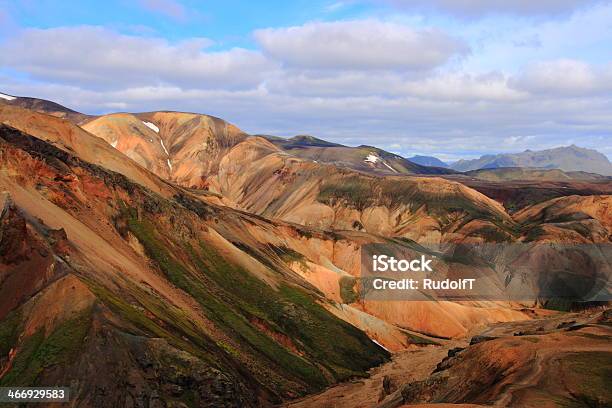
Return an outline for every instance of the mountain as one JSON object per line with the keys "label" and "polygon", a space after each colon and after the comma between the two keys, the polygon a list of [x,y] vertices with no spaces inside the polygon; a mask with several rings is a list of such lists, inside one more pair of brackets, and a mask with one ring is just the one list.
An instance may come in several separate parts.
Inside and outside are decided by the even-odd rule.
{"label": "mountain", "polygon": [[[222,202],[226,205],[263,216],[323,229],[359,230],[379,234],[399,236],[404,234],[412,239],[429,237],[434,240],[441,239],[436,225],[448,210],[461,214],[482,214],[482,218],[508,220],[508,216],[498,203],[458,183],[437,178],[409,178],[402,175],[439,170],[414,164],[398,156],[369,146],[351,147],[335,145],[310,137],[282,140],[248,136],[232,125],[220,121],[214,128],[206,115],[194,115],[189,118],[190,127],[172,125],[183,120],[185,113],[168,113],[106,115],[84,124],[83,128],[100,137],[159,176],[189,188],[205,188],[220,195]],[[158,133],[148,131],[142,120],[147,120],[158,129]],[[144,148],[132,147],[142,143],[145,132]],[[167,154],[160,149],[161,140],[167,150]],[[171,172],[166,160],[172,165]],[[438,169],[445,173],[451,170]]]}
{"label": "mountain", "polygon": [[460,341],[440,341],[441,345],[424,352],[420,349],[407,351],[396,355],[393,362],[377,369],[369,379],[330,388],[321,393],[287,405],[292,408],[359,407],[394,408],[423,407],[474,408],[494,406],[535,408],[554,400],[553,406],[589,406],[583,401],[597,401],[591,405],[608,406],[612,403],[605,374],[612,362],[612,355],[609,350],[612,316],[610,312],[594,310],[588,312],[551,315],[541,314],[531,320],[498,324]]}
{"label": "mountain", "polygon": [[431,156],[426,156],[416,155],[407,159],[414,163],[424,166],[447,168],[449,167],[448,164],[435,157]]}
{"label": "mountain", "polygon": [[520,167],[503,167],[499,168],[488,168],[464,172],[466,176],[472,177],[484,180],[495,181],[514,181],[518,180],[527,181],[569,181],[600,182],[607,182],[612,178],[598,174],[579,171],[570,171],[566,172],[558,169],[548,169]]}
{"label": "mountain", "polygon": [[[332,314],[333,304],[288,267],[289,260],[303,257],[285,245],[281,236],[298,241],[300,232],[291,226],[276,225],[226,208],[208,205],[187,191],[158,180],[159,192],[154,192],[122,175],[87,161],[70,149],[72,132],[59,132],[54,144],[2,124],[0,128],[2,207],[0,227],[0,332],[1,336],[0,385],[75,383],[73,398],[88,406],[122,406],[140,400],[182,401],[191,405],[228,406],[266,406],[286,398],[312,392],[338,380],[365,375],[365,370],[386,360],[388,353],[355,327]],[[131,161],[113,148],[98,151],[100,162]],[[82,151],[91,151],[100,139],[83,132],[77,141]],[[52,125],[56,118],[35,116],[35,118]],[[92,391],[98,387],[106,389],[102,395]],[[339,342],[331,345],[329,335]]]}
{"label": "mountain", "polygon": [[[224,120],[201,114],[177,112],[120,113],[87,118],[79,125],[68,119],[2,102],[0,114],[0,386],[70,384],[75,406],[211,406],[246,407],[273,406],[321,391],[339,382],[367,378],[369,369],[387,363],[392,353],[414,350],[432,360],[445,347],[489,326],[531,320],[544,306],[565,309],[588,307],[573,291],[603,282],[595,267],[607,256],[585,258],[574,244],[604,247],[612,241],[611,196],[602,193],[580,196],[568,194],[550,199],[540,196],[537,203],[527,202],[535,193],[529,189],[522,209],[511,213],[498,201],[468,185],[471,181],[506,194],[505,181],[482,180],[460,174],[413,174],[401,158],[370,146],[345,147],[307,136],[290,139],[252,136]],[[363,249],[375,244],[420,255],[434,252],[448,263],[449,273],[468,270],[500,298],[451,300],[429,295],[412,301],[368,299],[361,267]],[[476,367],[496,353],[477,346],[468,353],[470,364],[456,368]],[[506,373],[472,372],[511,388],[522,381]],[[508,301],[505,291],[525,284],[530,290],[519,300]],[[572,293],[560,300],[547,292],[550,282]],[[567,253],[550,252],[553,243],[573,245]],[[529,274],[517,270],[516,260],[529,260]],[[586,369],[596,382],[605,377],[592,366]],[[530,367],[530,359],[521,359],[517,367]],[[538,341],[528,341],[537,352]],[[326,160],[309,157],[317,152]],[[513,346],[511,338],[501,348]]]}
{"label": "mountain", "polygon": [[375,147],[363,145],[356,147],[351,147],[329,142],[310,136],[297,136],[287,139],[275,137],[263,136],[275,145],[294,156],[311,160],[322,163],[326,163],[359,171],[372,174],[390,175],[395,174],[453,174],[452,170],[441,167],[430,167],[414,163],[400,156]]}
{"label": "mountain", "polygon": [[187,187],[200,188],[209,188],[207,175],[217,172],[220,160],[233,146],[247,138],[246,134],[236,127],[220,119],[206,115],[177,112],[152,112],[137,114],[122,113],[101,116],[85,122],[80,126],[85,130],[105,140],[111,145],[141,165],[159,176]]}
{"label": "mountain", "polygon": [[20,107],[66,119],[76,124],[83,122],[91,116],[75,111],[52,101],[38,98],[13,96],[0,93],[0,107],[2,104]]}
{"label": "mountain", "polygon": [[287,139],[279,137],[269,136],[266,135],[265,138],[266,138],[275,144],[282,147],[287,150],[303,148],[308,147],[345,147],[343,145],[326,141],[309,135],[298,135]]}
{"label": "mountain", "polygon": [[508,167],[532,167],[552,169],[560,169],[564,171],[578,171],[601,174],[607,176],[612,176],[612,165],[606,156],[594,150],[571,145],[570,146],[538,151],[527,150],[521,153],[509,154],[486,155],[474,160],[461,160],[451,164],[451,168],[458,171],[466,171],[482,169]]}

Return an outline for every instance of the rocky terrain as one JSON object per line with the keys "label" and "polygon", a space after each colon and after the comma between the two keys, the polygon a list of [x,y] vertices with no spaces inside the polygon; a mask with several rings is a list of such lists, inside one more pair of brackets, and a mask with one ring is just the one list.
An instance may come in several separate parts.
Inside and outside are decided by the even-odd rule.
{"label": "rocky terrain", "polygon": [[[350,148],[307,136],[285,139],[249,135],[224,120],[200,114],[174,112],[122,113],[93,117],[44,101],[16,98],[0,105],[0,385],[69,384],[73,390],[74,406],[269,406],[300,398],[347,380],[362,381],[333,388],[336,397],[343,393],[354,406],[371,406],[388,398],[400,403],[522,401],[518,392],[508,397],[492,384],[457,387],[452,373],[461,373],[499,355],[496,340],[466,348],[467,365],[444,366],[449,378],[431,388],[420,383],[453,347],[464,347],[468,337],[500,322],[502,326],[542,324],[533,319],[544,306],[563,310],[589,308],[578,296],[555,300],[543,291],[547,284],[560,276],[574,288],[602,282],[599,289],[609,294],[607,276],[593,275],[583,257],[573,254],[560,258],[546,249],[551,244],[609,245],[612,238],[610,180],[604,177],[556,174],[457,174],[443,169],[416,165],[398,156],[370,147]],[[533,290],[520,302],[505,300],[464,300],[376,301],[363,298],[359,292],[361,247],[375,243],[423,251],[422,245],[471,245],[478,264],[454,262],[489,277],[488,285],[501,291],[527,281]],[[529,351],[549,350],[554,341],[566,342],[560,352],[605,351],[606,340],[580,349],[565,330],[552,330],[543,341],[529,341],[523,355],[508,353],[508,367],[480,373],[508,384],[518,384],[529,374],[510,376],[512,363],[531,371]],[[530,275],[513,275],[506,250],[487,251],[488,244],[516,244],[533,265]],[[607,315],[587,317],[590,336],[606,336]],[[550,393],[567,399],[581,390],[570,387],[567,395],[551,386]],[[514,347],[505,333],[498,347]],[[390,375],[382,395],[378,382]],[[369,370],[388,361],[394,355],[392,362],[369,374]],[[562,261],[565,269],[552,270],[549,266]],[[594,379],[607,374],[593,366]],[[539,195],[519,183],[528,183]]]}
{"label": "rocky terrain", "polygon": [[286,405],[292,407],[376,407],[380,408],[417,407],[536,407],[547,406],[604,407],[612,404],[612,396],[608,384],[612,362],[610,315],[609,311],[567,314],[554,314],[525,321],[499,324],[461,340],[440,341],[441,346],[409,350],[396,354],[391,362],[372,370],[369,378],[333,387],[323,392]]}

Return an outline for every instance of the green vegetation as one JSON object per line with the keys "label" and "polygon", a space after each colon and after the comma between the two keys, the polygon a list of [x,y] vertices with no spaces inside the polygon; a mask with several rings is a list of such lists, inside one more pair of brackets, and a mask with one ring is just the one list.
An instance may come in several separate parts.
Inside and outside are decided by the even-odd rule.
{"label": "green vegetation", "polygon": [[536,226],[534,227],[529,229],[527,234],[526,237],[525,242],[529,242],[537,240],[540,237],[545,234],[545,230],[540,226]]}
{"label": "green vegetation", "polygon": [[372,196],[372,186],[368,179],[361,177],[357,175],[353,175],[339,180],[328,180],[323,183],[320,188],[319,194],[317,198],[318,201],[332,206],[334,201],[341,200],[345,202],[349,205],[359,210],[362,210],[371,205],[373,201]]}
{"label": "green vegetation", "polygon": [[508,242],[512,240],[512,236],[503,231],[496,227],[492,226],[483,226],[483,227],[473,232],[473,236],[474,235],[481,237],[488,242],[495,242],[497,243]]}
{"label": "green vegetation", "polygon": [[[287,374],[298,377],[312,389],[319,389],[329,383],[321,369],[321,365],[338,380],[361,375],[371,366],[382,362],[387,355],[373,344],[362,332],[330,314],[303,290],[281,284],[279,290],[274,289],[242,268],[230,263],[202,241],[196,248],[186,243],[174,248],[173,256],[169,254],[170,243],[164,243],[152,223],[146,220],[139,220],[132,216],[128,221],[129,230],[139,239],[147,254],[159,267],[173,284],[190,294],[202,307],[210,318],[241,344],[245,344],[255,351],[254,356],[267,358],[268,364],[276,365]],[[285,337],[299,350],[301,355],[293,353],[273,339],[268,331]],[[303,259],[301,255],[287,248],[277,248],[275,252],[282,258],[289,260]],[[261,332],[251,323],[255,320],[264,322],[267,330]],[[329,338],[338,340],[330,345]]]}
{"label": "green vegetation", "polygon": [[591,233],[592,233],[591,229],[586,225],[579,222],[574,222],[563,225],[563,228],[570,229],[587,238],[591,237]]}
{"label": "green vegetation", "polygon": [[610,380],[612,377],[612,352],[598,351],[591,352],[571,353],[564,356],[561,362],[565,379],[566,386],[572,390],[572,395],[576,401],[569,406],[581,407],[583,406],[594,407],[612,406],[612,395],[610,392]]}
{"label": "green vegetation", "polygon": [[411,344],[420,345],[439,345],[441,344],[437,342],[432,340],[425,337],[420,336],[416,334],[405,331],[404,332],[404,333],[408,340]]}
{"label": "green vegetation", "polygon": [[354,287],[357,281],[356,278],[349,276],[342,276],[339,281],[340,295],[343,303],[348,304],[354,303],[357,300],[358,296],[354,289]]}
{"label": "green vegetation", "polygon": [[541,299],[542,306],[547,309],[552,310],[564,312],[569,312],[572,308],[575,302],[573,298],[549,298],[545,299]]}
{"label": "green vegetation", "polygon": [[[142,306],[132,305],[125,299],[132,296],[124,294],[120,296],[92,282],[88,282],[89,287],[103,303],[119,316],[142,332],[133,333],[141,336],[143,331],[147,335],[165,339],[170,344],[179,349],[184,350],[213,365],[217,362],[208,354],[201,350],[212,351],[216,344],[204,333],[196,329],[183,312],[163,302],[154,296],[142,292],[132,295]],[[149,319],[142,310],[150,311],[155,317]]]}
{"label": "green vegetation", "polygon": [[277,254],[281,259],[284,262],[288,264],[295,262],[299,263],[302,270],[307,270],[306,258],[300,253],[290,248],[283,246],[277,246],[269,245],[273,252]]}
{"label": "green vegetation", "polygon": [[496,217],[487,210],[479,207],[478,204],[458,193],[439,196],[422,192],[414,181],[406,179],[398,179],[392,180],[369,177],[361,175],[349,175],[349,176],[324,181],[320,188],[317,200],[322,203],[332,206],[338,202],[361,211],[368,207],[375,205],[383,205],[391,207],[401,204],[407,205],[413,213],[424,205],[430,214],[440,218],[443,224],[450,224],[449,213],[466,214],[465,223],[474,218],[485,219],[496,219]]}
{"label": "green vegetation", "polygon": [[21,314],[17,311],[11,311],[0,323],[0,356],[3,357],[7,356],[10,351],[15,345],[18,339],[19,332],[19,328],[21,321]]}
{"label": "green vegetation", "polygon": [[29,386],[36,384],[36,380],[44,369],[57,365],[70,364],[79,351],[90,328],[91,322],[91,310],[87,309],[75,317],[65,321],[54,330],[48,337],[44,337],[44,329],[40,329],[24,341],[13,362],[13,367],[0,381],[0,386],[16,386],[20,385]]}
{"label": "green vegetation", "polygon": [[[245,342],[254,349],[266,356],[271,362],[275,362],[289,373],[293,373],[310,385],[320,387],[326,384],[324,377],[315,367],[300,357],[291,353],[274,341],[253,327],[249,321],[232,309],[228,302],[222,302],[217,299],[218,294],[212,292],[211,288],[191,273],[180,263],[173,258],[154,236],[153,225],[146,221],[142,222],[132,218],[129,223],[130,229],[144,246],[147,253],[159,266],[171,282],[189,294],[200,303],[211,319],[221,327],[225,328],[237,338]],[[223,283],[228,291],[233,291],[240,289],[246,291],[259,289],[251,286],[247,288],[233,281],[231,271],[223,270],[219,268],[208,268],[205,261],[197,256],[196,252],[191,248],[192,255],[196,256],[196,260],[200,265],[201,270],[208,270],[218,281]],[[212,256],[212,262],[219,262],[217,258]]]}

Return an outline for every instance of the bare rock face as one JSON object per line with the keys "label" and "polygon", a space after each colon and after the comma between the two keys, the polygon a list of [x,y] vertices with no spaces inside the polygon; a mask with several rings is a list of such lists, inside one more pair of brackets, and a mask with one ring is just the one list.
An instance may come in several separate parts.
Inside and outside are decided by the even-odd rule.
{"label": "bare rock face", "polygon": [[26,259],[28,254],[27,235],[26,223],[22,216],[19,215],[13,204],[9,194],[5,192],[2,199],[2,207],[0,211],[0,256],[6,264],[13,264]]}

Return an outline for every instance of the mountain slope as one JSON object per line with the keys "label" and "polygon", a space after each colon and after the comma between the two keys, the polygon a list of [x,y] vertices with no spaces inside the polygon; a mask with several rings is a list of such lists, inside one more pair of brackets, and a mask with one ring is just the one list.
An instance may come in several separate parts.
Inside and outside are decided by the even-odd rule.
{"label": "mountain slope", "polygon": [[126,160],[124,155],[114,149],[107,143],[68,121],[57,117],[17,107],[0,105],[0,123],[13,127],[47,142],[65,152],[76,155],[86,161],[103,166],[108,169],[122,174],[157,193],[167,196],[172,193],[173,188],[165,182],[132,161]]}
{"label": "mountain slope", "polygon": [[247,135],[236,127],[220,119],[204,115],[175,112],[154,112],[138,114],[116,114],[101,116],[82,125],[83,129],[101,138],[146,168],[162,177],[187,187],[198,188],[216,188],[209,185],[208,175],[216,172],[219,160],[231,147],[245,139]]}
{"label": "mountain slope", "polygon": [[[1,169],[0,186],[4,192],[0,247],[1,333],[8,333],[10,340],[0,362],[0,384],[52,384],[77,378],[75,399],[91,406],[123,405],[154,394],[161,401],[182,401],[191,405],[260,406],[308,392],[353,375],[363,375],[367,368],[383,361],[388,354],[355,328],[327,312],[321,295],[288,268],[277,255],[263,263],[248,231],[255,229],[251,217],[205,204],[188,193],[174,188],[174,196],[164,197],[140,186],[121,175],[92,164],[45,141],[4,126],[0,128]],[[92,389],[105,386],[104,400]],[[327,341],[328,335],[340,340],[332,347]],[[29,285],[21,284],[27,271]],[[185,389],[183,381],[194,385]]]}
{"label": "mountain slope", "polygon": [[488,168],[513,167],[535,167],[552,169],[556,168],[566,171],[580,171],[601,174],[601,175],[612,176],[612,163],[610,163],[606,156],[594,150],[582,148],[572,145],[573,146],[563,147],[539,151],[533,151],[527,150],[521,153],[509,154],[487,155],[478,159],[470,160],[461,160],[452,164],[451,168],[458,171],[467,171]]}
{"label": "mountain slope", "polygon": [[[464,184],[436,177],[373,174],[295,156],[266,138],[249,136],[224,121],[204,115],[168,112],[106,115],[83,125],[100,138],[63,119],[17,107],[2,105],[0,133],[0,345],[0,385],[70,383],[75,379],[76,400],[87,406],[145,404],[231,406],[267,406],[320,390],[335,382],[366,375],[367,369],[386,360],[390,354],[372,340],[393,351],[436,342],[425,335],[449,338],[461,337],[482,325],[529,318],[523,307],[546,304],[545,287],[559,272],[549,267],[560,261],[570,273],[569,288],[598,280],[582,256],[562,258],[548,250],[551,242],[601,244],[610,243],[612,226],[609,218],[610,196],[566,197],[528,207],[511,217],[502,205]],[[421,244],[467,245],[481,262],[469,266],[495,290],[527,283],[532,291],[519,302],[479,300],[450,301],[432,297],[414,301],[379,301],[360,297],[361,250],[371,242],[423,252]],[[509,253],[532,258],[528,275],[515,274]],[[306,136],[293,141],[299,145],[322,145],[321,141]],[[455,267],[465,268],[466,260],[452,257]],[[563,307],[574,307],[570,298]]]}
{"label": "mountain slope", "polygon": [[593,173],[573,172],[565,172],[554,169],[512,168],[499,168],[497,169],[484,169],[471,171],[464,174],[444,176],[450,180],[464,184],[503,204],[507,211],[512,214],[524,208],[556,198],[574,195],[588,196],[595,195],[612,195],[612,178],[598,175]]}

